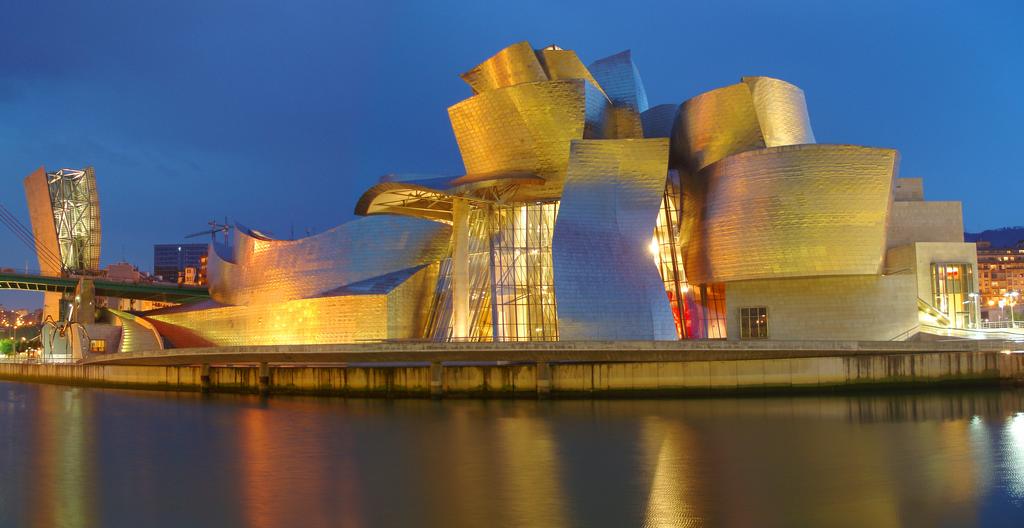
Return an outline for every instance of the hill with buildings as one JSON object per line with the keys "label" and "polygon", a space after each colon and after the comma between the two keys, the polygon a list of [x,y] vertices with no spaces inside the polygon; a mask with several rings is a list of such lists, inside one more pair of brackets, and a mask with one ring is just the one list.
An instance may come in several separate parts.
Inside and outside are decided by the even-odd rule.
{"label": "hill with buildings", "polygon": [[1014,227],[1005,227],[987,230],[977,233],[965,233],[965,242],[989,241],[993,247],[1013,247],[1024,240],[1024,226],[1016,226]]}

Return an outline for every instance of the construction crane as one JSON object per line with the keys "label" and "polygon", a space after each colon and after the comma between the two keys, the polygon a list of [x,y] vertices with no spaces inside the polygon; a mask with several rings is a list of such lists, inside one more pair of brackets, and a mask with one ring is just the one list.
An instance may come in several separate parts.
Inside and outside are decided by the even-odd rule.
{"label": "construction crane", "polygon": [[227,217],[226,216],[223,223],[218,223],[215,219],[208,222],[210,229],[187,235],[183,238],[193,238],[206,235],[210,235],[213,243],[216,243],[216,239],[217,233],[224,233],[224,243],[227,244],[231,227],[228,223]]}

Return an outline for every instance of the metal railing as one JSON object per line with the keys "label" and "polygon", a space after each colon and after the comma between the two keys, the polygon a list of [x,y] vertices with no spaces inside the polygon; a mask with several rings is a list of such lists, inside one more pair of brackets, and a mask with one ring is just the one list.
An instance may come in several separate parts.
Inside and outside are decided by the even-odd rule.
{"label": "metal railing", "polygon": [[984,329],[1024,329],[1024,321],[995,321],[993,322],[982,322],[978,324],[978,327]]}

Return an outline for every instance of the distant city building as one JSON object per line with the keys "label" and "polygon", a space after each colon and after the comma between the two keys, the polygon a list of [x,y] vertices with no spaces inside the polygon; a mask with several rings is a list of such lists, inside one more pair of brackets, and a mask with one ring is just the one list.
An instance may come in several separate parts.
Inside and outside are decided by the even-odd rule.
{"label": "distant city building", "polygon": [[[160,244],[154,245],[154,276],[166,282],[174,282],[190,284],[204,284],[197,281],[200,276],[205,277],[205,273],[199,273],[204,268],[203,262],[207,256],[208,244],[194,244]],[[191,274],[195,277],[192,282],[186,282],[186,276],[187,268],[192,268]]]}
{"label": "distant city building", "polygon": [[[982,317],[990,321],[1009,319],[1008,309],[1019,302],[1024,306],[1024,300],[1019,296],[1024,295],[1024,241],[1011,248],[992,247],[990,242],[980,240],[977,244],[977,255],[979,270],[979,290],[981,302]],[[1011,298],[1013,291],[1018,293],[1016,300]]]}
{"label": "distant city building", "polygon": [[136,282],[140,280],[143,274],[138,270],[136,266],[126,262],[121,262],[108,265],[106,272],[106,278],[114,280]]}

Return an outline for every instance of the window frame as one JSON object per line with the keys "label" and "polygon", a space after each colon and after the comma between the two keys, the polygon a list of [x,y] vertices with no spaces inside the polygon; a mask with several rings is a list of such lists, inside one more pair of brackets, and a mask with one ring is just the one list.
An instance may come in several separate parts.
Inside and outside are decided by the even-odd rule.
{"label": "window frame", "polygon": [[[749,306],[739,308],[739,338],[744,340],[763,339],[768,339],[770,335],[769,328],[769,311],[767,306]],[[764,320],[763,326],[756,322],[763,316]]]}

